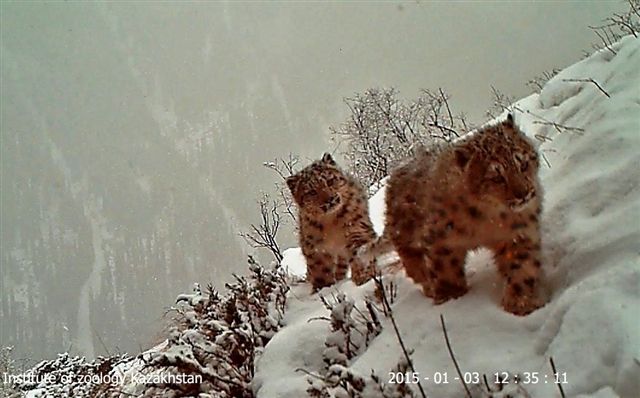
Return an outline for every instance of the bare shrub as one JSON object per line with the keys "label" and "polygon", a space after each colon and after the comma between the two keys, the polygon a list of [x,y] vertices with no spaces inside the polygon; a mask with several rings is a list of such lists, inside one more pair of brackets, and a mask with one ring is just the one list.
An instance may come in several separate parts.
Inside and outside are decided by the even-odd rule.
{"label": "bare shrub", "polygon": [[504,112],[506,110],[510,110],[512,104],[516,101],[515,97],[505,94],[494,86],[491,86],[492,104],[489,109],[485,113],[488,118],[494,119]]}
{"label": "bare shrub", "polygon": [[273,161],[263,163],[263,166],[275,172],[280,177],[280,181],[275,183],[275,189],[277,198],[283,213],[286,217],[295,227],[297,230],[298,224],[297,215],[295,211],[295,204],[289,190],[286,185],[286,179],[290,176],[295,174],[300,160],[298,156],[290,153],[287,158],[278,158]]}
{"label": "bare shrub", "polygon": [[275,183],[275,194],[262,193],[257,202],[259,207],[260,217],[259,223],[250,224],[249,230],[239,234],[249,246],[255,249],[266,249],[278,264],[283,260],[283,254],[277,239],[278,234],[284,226],[293,226],[294,230],[298,228],[297,216],[294,202],[285,182],[286,178],[294,174],[299,160],[297,156],[289,154],[288,158],[278,158],[268,162],[264,162],[263,166],[275,172],[281,179]]}
{"label": "bare shrub", "polygon": [[450,98],[442,89],[434,90],[422,90],[418,98],[409,102],[401,101],[395,88],[387,89],[371,89],[344,100],[350,111],[350,116],[344,124],[330,128],[334,139],[346,144],[343,154],[347,162],[347,169],[366,186],[372,186],[388,175],[392,168],[405,158],[414,154],[418,148],[431,145],[435,140],[450,141],[467,131],[465,116],[461,114],[456,115],[451,111]]}
{"label": "bare shrub", "polygon": [[548,71],[545,71],[529,80],[526,84],[533,92],[540,92],[544,86],[547,82],[562,70],[558,68],[554,68]]}
{"label": "bare shrub", "polygon": [[241,232],[240,235],[247,243],[250,247],[258,249],[267,249],[278,263],[282,262],[283,255],[279,245],[276,239],[281,226],[282,219],[281,212],[282,202],[272,199],[264,192],[258,202],[260,214],[260,224],[251,224],[249,232]]}
{"label": "bare shrub", "polygon": [[627,10],[620,13],[614,13],[609,17],[603,20],[601,25],[593,26],[588,26],[598,37],[600,41],[594,44],[593,48],[597,50],[606,49],[613,54],[617,54],[612,45],[617,42],[623,37],[628,35],[632,35],[637,38],[640,31],[640,0],[627,0]]}

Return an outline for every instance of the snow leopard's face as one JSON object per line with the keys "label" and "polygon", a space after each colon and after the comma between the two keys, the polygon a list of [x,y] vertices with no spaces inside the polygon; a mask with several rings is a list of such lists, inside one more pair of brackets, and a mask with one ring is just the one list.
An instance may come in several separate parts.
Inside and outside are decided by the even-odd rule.
{"label": "snow leopard's face", "polygon": [[538,155],[535,148],[526,136],[509,120],[485,131],[477,141],[463,147],[455,154],[458,165],[462,166],[472,193],[481,198],[490,199],[494,202],[502,203],[517,212],[523,209],[537,197],[538,191],[538,182],[537,175],[539,167]]}
{"label": "snow leopard's face", "polygon": [[342,203],[342,197],[341,192],[343,187],[347,186],[347,179],[343,173],[329,154],[324,154],[323,158],[313,163],[294,175],[287,179],[287,184],[297,205],[308,213],[323,215],[335,212],[339,208]]}

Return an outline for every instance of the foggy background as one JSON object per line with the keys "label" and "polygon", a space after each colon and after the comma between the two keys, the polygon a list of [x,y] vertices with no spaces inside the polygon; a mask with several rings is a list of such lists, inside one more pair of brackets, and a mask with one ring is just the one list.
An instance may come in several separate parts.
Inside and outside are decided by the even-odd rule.
{"label": "foggy background", "polygon": [[[304,163],[336,148],[329,140],[328,127],[343,122],[348,112],[341,99],[372,87],[396,86],[403,98],[415,98],[420,88],[443,88],[451,95],[454,112],[466,112],[471,123],[481,123],[491,100],[490,85],[518,98],[530,93],[524,83],[541,72],[577,62],[596,40],[588,28],[622,7],[620,2],[523,3],[499,2],[449,4],[422,2],[341,4],[257,3],[38,3],[0,3],[1,120],[0,255],[0,346],[15,345],[15,357],[37,360],[63,351],[90,356],[126,351],[134,353],[158,340],[163,313],[179,293],[191,291],[192,281],[223,286],[233,272],[244,273],[248,248],[237,234],[258,218],[255,201],[261,190],[271,190],[277,176],[260,164],[292,153],[300,155]],[[283,247],[295,244],[294,235],[280,236]]]}

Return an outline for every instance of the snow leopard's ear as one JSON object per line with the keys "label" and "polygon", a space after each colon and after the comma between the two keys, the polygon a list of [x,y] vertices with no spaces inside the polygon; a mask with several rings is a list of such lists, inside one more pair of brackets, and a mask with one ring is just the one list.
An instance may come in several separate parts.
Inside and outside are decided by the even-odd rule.
{"label": "snow leopard's ear", "polygon": [[513,113],[510,112],[505,120],[502,122],[501,127],[499,130],[504,134],[510,135],[518,131],[515,122]]}
{"label": "snow leopard's ear", "polygon": [[510,112],[507,116],[506,120],[504,123],[509,126],[513,126],[512,127],[515,125],[513,113]]}
{"label": "snow leopard's ear", "polygon": [[328,153],[324,153],[322,158],[322,162],[332,165],[336,165],[336,163],[332,156]]}

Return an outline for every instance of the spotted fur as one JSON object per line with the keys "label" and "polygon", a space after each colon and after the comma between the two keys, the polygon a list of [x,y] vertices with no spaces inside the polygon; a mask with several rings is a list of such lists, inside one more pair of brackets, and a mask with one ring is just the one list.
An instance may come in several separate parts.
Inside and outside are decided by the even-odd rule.
{"label": "spotted fur", "polygon": [[386,197],[387,210],[384,235],[374,246],[379,253],[394,246],[409,277],[421,285],[425,294],[439,303],[464,295],[468,289],[464,268],[465,258],[468,251],[481,246],[491,248],[495,254],[498,270],[506,283],[502,299],[503,309],[514,314],[524,315],[536,309],[542,304],[537,291],[541,273],[539,216],[541,211],[542,193],[537,175],[539,165],[537,152],[531,142],[515,125],[511,114],[506,121],[480,130],[448,146],[425,151],[393,172],[388,182]]}
{"label": "spotted fur", "polygon": [[362,284],[372,277],[373,270],[363,263],[356,254],[358,249],[363,245],[371,242],[376,236],[369,218],[367,197],[363,188],[356,180],[341,170],[329,153],[324,155],[322,159],[314,162],[296,174],[287,179],[287,184],[298,207],[299,215],[299,239],[301,248],[307,263],[307,276],[315,291],[345,278],[349,266],[352,279],[356,284]]}

